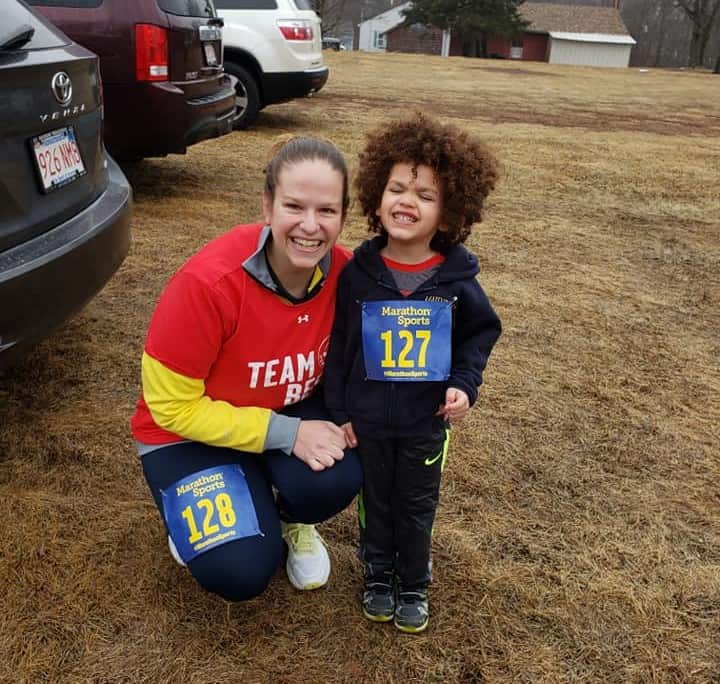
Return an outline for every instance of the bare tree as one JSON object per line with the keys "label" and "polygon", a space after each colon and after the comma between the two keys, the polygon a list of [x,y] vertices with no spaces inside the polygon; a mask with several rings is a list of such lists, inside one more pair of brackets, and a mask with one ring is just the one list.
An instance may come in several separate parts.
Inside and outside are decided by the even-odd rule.
{"label": "bare tree", "polygon": [[684,11],[692,23],[691,41],[690,46],[689,66],[703,66],[706,48],[716,21],[720,16],[720,0],[676,0],[676,5]]}
{"label": "bare tree", "polygon": [[312,5],[314,10],[320,17],[322,21],[322,31],[324,35],[331,35],[336,31],[343,19],[346,0],[313,0]]}

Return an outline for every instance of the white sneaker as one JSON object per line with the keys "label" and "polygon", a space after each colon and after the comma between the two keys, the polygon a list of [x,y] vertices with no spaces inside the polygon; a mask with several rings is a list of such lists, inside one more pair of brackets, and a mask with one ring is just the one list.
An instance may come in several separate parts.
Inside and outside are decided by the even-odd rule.
{"label": "white sneaker", "polygon": [[186,563],[182,559],[179,554],[175,545],[171,537],[168,534],[168,543],[170,552],[174,560],[182,567],[186,567]]}
{"label": "white sneaker", "polygon": [[286,523],[282,522],[282,535],[288,547],[288,553],[286,569],[290,583],[298,590],[309,590],[321,587],[327,583],[330,572],[330,561],[324,541],[313,525],[297,523]]}

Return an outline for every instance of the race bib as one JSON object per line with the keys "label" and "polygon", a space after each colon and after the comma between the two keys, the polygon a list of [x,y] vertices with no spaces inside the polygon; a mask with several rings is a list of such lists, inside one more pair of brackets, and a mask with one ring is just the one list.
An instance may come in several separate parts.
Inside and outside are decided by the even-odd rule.
{"label": "race bib", "polygon": [[367,377],[372,380],[400,382],[425,381],[444,381],[449,377],[451,366],[451,329],[452,315],[450,302],[400,300],[396,301],[372,301],[362,303],[362,341]]}
{"label": "race bib", "polygon": [[237,539],[261,534],[254,506],[243,471],[239,465],[225,465],[199,471],[175,483],[161,492],[165,519],[171,537],[182,560],[186,563],[208,550]]}

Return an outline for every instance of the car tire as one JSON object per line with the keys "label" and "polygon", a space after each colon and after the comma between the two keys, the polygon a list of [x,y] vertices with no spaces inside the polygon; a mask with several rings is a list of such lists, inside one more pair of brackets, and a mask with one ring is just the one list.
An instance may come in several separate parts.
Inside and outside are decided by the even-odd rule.
{"label": "car tire", "polygon": [[233,126],[236,130],[241,129],[246,129],[254,123],[260,110],[260,99],[258,87],[256,82],[252,75],[244,68],[231,62],[226,61],[224,64],[225,71],[238,79],[236,86],[236,101],[238,109],[238,115],[234,122]]}

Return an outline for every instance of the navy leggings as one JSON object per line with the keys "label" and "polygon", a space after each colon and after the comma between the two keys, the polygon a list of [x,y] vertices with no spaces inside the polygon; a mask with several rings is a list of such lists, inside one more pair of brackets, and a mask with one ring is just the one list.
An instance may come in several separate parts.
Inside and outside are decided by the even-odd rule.
{"label": "navy leggings", "polygon": [[[253,502],[260,529],[263,534],[234,540],[200,554],[188,563],[189,570],[203,588],[230,601],[239,601],[249,599],[263,592],[282,560],[281,516],[286,521],[316,523],[327,520],[348,506],[360,489],[363,473],[355,450],[346,450],[344,458],[331,467],[319,472],[314,471],[296,457],[276,450],[255,454],[193,442],[184,442],[157,449],[142,456],[143,471],[158,508],[162,512],[161,490],[196,472],[221,465],[239,464],[243,470]],[[307,419],[327,419],[326,411],[319,400],[312,398],[286,408],[282,413]],[[277,502],[273,494],[273,486],[277,491]]]}

